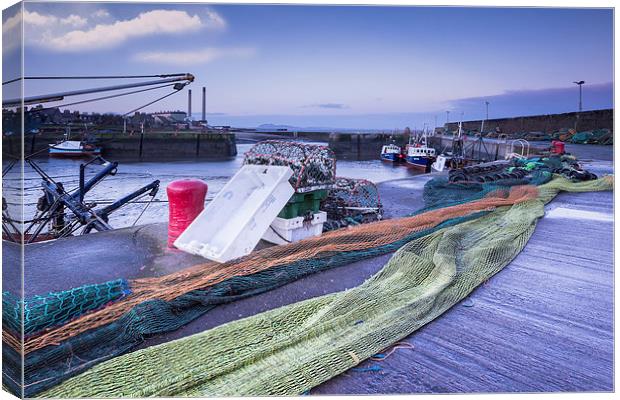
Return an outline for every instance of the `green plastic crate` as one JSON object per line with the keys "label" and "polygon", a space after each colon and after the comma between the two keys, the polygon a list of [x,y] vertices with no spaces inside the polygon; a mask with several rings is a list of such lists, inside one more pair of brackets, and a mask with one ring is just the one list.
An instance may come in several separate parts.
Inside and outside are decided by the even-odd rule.
{"label": "green plastic crate", "polygon": [[322,189],[304,193],[295,193],[286,205],[278,215],[278,217],[288,219],[303,216],[309,213],[318,213],[321,201],[327,197],[328,193],[328,189]]}

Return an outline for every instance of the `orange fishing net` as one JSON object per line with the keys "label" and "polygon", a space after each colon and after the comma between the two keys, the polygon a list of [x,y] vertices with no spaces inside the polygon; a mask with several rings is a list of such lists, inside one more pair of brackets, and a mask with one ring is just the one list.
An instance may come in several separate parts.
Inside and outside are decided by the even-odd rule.
{"label": "orange fishing net", "polygon": [[[151,299],[160,299],[169,301],[193,290],[209,287],[232,277],[253,274],[277,266],[286,265],[299,260],[329,257],[337,253],[363,250],[395,242],[413,233],[434,227],[449,219],[466,216],[476,212],[492,210],[497,207],[507,206],[537,198],[538,190],[536,186],[522,185],[489,193],[482,199],[462,204],[430,211],[414,216],[376,222],[334,231],[298,242],[264,249],[244,257],[221,264],[214,262],[207,262],[162,277],[137,279],[129,282],[133,292],[128,296],[103,308],[81,316],[62,326],[53,328],[25,341],[24,352],[28,353],[46,346],[58,344],[62,341],[86,331],[114,321],[138,304]],[[7,333],[3,332],[3,340],[16,349],[20,348],[19,341]]]}

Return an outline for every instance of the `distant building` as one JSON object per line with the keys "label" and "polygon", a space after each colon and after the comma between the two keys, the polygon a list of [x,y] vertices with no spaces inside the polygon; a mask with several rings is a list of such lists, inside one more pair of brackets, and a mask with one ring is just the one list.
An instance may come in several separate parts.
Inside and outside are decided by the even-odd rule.
{"label": "distant building", "polygon": [[183,111],[163,111],[161,112],[151,113],[150,115],[153,119],[153,124],[163,126],[168,126],[186,122],[187,113]]}

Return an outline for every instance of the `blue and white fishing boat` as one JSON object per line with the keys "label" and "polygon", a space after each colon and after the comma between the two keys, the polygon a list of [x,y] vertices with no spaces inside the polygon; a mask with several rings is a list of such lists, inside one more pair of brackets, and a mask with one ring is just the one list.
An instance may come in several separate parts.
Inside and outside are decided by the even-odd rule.
{"label": "blue and white fishing boat", "polygon": [[436,153],[435,149],[427,145],[426,131],[425,129],[421,143],[409,144],[407,147],[406,155],[405,159],[408,165],[414,168],[422,170],[426,172],[430,172],[431,166],[436,158]]}
{"label": "blue and white fishing boat", "polygon": [[407,149],[406,161],[409,166],[426,171],[429,171],[431,166],[436,159],[435,155],[436,153],[434,148],[431,148],[425,145],[410,145]]}
{"label": "blue and white fishing boat", "polygon": [[383,145],[380,156],[382,161],[393,162],[395,163],[404,161],[404,156],[402,153],[401,147],[394,144]]}

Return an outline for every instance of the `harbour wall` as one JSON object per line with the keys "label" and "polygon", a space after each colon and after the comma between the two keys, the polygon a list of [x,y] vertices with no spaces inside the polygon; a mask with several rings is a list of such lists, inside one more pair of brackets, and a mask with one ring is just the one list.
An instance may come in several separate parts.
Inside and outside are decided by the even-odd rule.
{"label": "harbour wall", "polygon": [[[236,138],[233,133],[183,132],[149,132],[144,134],[136,133],[132,135],[119,133],[111,133],[95,134],[96,141],[103,148],[102,156],[113,160],[136,161],[155,161],[196,159],[213,160],[230,158],[237,155]],[[48,157],[47,149],[49,144],[54,143],[61,139],[63,135],[45,133],[43,134],[26,134],[24,140],[24,151],[25,155],[33,154],[37,157]],[[20,154],[20,135],[14,135],[3,138],[3,145],[9,149],[11,154]]]}
{"label": "harbour wall", "polygon": [[[495,119],[490,119],[485,122],[484,130],[489,131],[499,128],[502,133],[510,134],[522,132],[538,132],[551,133],[556,132],[562,129],[574,129],[577,131],[586,131],[598,129],[610,129],[613,133],[613,109],[598,110],[557,114],[540,115]],[[476,120],[474,121],[463,121],[463,130],[468,131],[480,131],[482,120]],[[449,131],[454,131],[458,130],[458,122],[451,122],[444,125],[443,127]]]}
{"label": "harbour wall", "polygon": [[136,159],[144,161],[202,159],[207,160],[226,159],[237,155],[236,139],[234,134],[226,133],[178,133],[136,134],[121,139],[100,137],[103,149],[103,156],[112,159]]}

